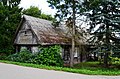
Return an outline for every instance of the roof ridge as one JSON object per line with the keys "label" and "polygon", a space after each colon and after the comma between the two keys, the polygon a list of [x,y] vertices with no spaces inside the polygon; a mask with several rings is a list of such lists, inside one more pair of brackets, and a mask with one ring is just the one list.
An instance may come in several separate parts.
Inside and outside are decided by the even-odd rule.
{"label": "roof ridge", "polygon": [[28,15],[25,15],[24,13],[23,17],[27,20],[27,16],[28,17],[41,20],[52,22],[53,21],[51,21],[44,19],[37,17],[32,16]]}

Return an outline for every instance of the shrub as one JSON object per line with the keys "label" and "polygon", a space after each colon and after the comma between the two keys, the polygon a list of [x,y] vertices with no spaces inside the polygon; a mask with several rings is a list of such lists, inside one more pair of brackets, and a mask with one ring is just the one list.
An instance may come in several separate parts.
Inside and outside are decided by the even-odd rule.
{"label": "shrub", "polygon": [[21,52],[10,55],[9,55],[7,59],[11,61],[20,62],[25,62],[23,63],[28,62],[32,62],[30,60],[32,56],[32,53],[25,49],[21,51]]}
{"label": "shrub", "polygon": [[120,58],[116,57],[111,57],[113,63],[116,64],[120,64]]}
{"label": "shrub", "polygon": [[5,53],[0,53],[0,60],[5,60],[7,56]]}
{"label": "shrub", "polygon": [[62,58],[60,54],[60,46],[54,45],[56,46],[51,46],[43,48],[44,47],[40,48],[40,52],[36,53],[37,54],[32,54],[32,53],[25,49],[22,51],[18,53],[16,53],[12,55],[8,56],[8,58],[7,59],[11,61],[19,62],[26,63],[41,64],[51,66],[49,65],[54,66],[63,66],[63,62]]}
{"label": "shrub", "polygon": [[38,53],[37,57],[35,57],[34,63],[47,65],[58,66],[63,66],[63,62],[62,58],[60,54],[61,53],[60,50],[60,46],[54,45],[56,46],[51,46],[44,48],[40,48],[40,52]]}

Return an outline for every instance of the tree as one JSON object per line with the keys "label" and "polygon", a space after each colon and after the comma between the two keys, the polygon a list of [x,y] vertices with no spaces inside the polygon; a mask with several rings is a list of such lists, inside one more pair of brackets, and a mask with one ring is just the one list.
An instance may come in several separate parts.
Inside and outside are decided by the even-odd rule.
{"label": "tree", "polygon": [[89,19],[89,22],[90,26],[89,30],[92,35],[95,35],[89,40],[94,43],[98,45],[98,49],[100,49],[104,51],[104,65],[107,67],[109,63],[108,64],[109,58],[110,56],[113,51],[113,49],[118,48],[116,49],[120,48],[118,47],[120,39],[119,40],[118,34],[119,36],[120,26],[120,11],[119,7],[120,5],[120,1],[118,0],[88,0],[90,1],[86,0],[85,0],[86,2],[84,3],[86,8],[86,12]]}
{"label": "tree", "polygon": [[18,7],[18,6],[20,2],[20,0],[1,0],[0,5],[0,53],[7,53],[5,54],[12,53],[13,51],[13,39],[15,32],[17,26],[20,21],[21,17],[21,11],[22,9]]}
{"label": "tree", "polygon": [[24,9],[22,13],[28,15],[36,17],[40,17],[41,13],[41,9],[40,11],[39,8],[34,6],[30,6],[30,8],[26,9]]}
{"label": "tree", "polygon": [[72,22],[71,21],[72,24],[72,28],[71,26],[72,30],[72,51],[70,55],[70,66],[73,67],[73,55],[75,51],[75,35],[76,31],[75,33],[76,29],[76,20],[78,15],[80,15],[82,9],[81,8],[81,0],[48,0],[46,1],[50,4],[50,8],[51,6],[54,10],[54,8],[57,9],[57,13],[56,13],[55,17],[59,19],[59,21],[65,20],[69,20],[67,21],[71,20]]}
{"label": "tree", "polygon": [[40,16],[41,19],[47,19],[45,20],[55,21],[56,19],[50,15],[49,15],[42,13]]}
{"label": "tree", "polygon": [[39,8],[34,6],[30,6],[30,8],[26,9],[24,9],[22,13],[28,15],[35,17],[39,17],[38,18],[49,20],[52,21],[56,20],[50,15],[48,15],[41,12],[43,11],[39,10]]}

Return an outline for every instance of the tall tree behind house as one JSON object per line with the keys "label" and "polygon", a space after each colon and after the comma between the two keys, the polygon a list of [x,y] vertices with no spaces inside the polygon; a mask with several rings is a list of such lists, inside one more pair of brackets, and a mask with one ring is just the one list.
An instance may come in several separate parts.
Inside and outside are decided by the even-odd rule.
{"label": "tall tree behind house", "polygon": [[17,26],[20,21],[21,17],[21,11],[22,9],[17,6],[20,4],[20,0],[1,0],[0,5],[0,53],[2,53],[9,54],[13,52],[13,39],[15,32]]}
{"label": "tall tree behind house", "polygon": [[119,49],[118,45],[120,44],[120,39],[116,36],[117,32],[118,34],[120,30],[120,1],[118,0],[85,0],[85,1],[84,5],[85,3],[86,11],[88,12],[86,12],[89,19],[89,23],[90,25],[89,32],[94,36],[91,38],[91,42],[97,44],[98,44],[98,49],[101,48],[99,49],[104,49],[104,64],[107,68],[109,60],[109,57],[111,53],[112,50],[116,48]]}

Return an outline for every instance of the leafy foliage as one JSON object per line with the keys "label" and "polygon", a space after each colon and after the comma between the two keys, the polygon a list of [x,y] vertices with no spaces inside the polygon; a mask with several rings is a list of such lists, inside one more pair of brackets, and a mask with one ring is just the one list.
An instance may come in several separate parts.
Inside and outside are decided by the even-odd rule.
{"label": "leafy foliage", "polygon": [[57,20],[54,18],[50,15],[49,15],[42,13],[39,18],[48,20],[53,21]]}
{"label": "leafy foliage", "polygon": [[0,60],[6,60],[7,56],[5,53],[0,53]]}
{"label": "leafy foliage", "polygon": [[21,52],[13,54],[13,55],[8,56],[8,58],[7,59],[11,61],[20,62],[26,63],[31,62],[31,59],[33,55],[32,54],[32,53],[27,50],[22,50]]}
{"label": "leafy foliage", "polygon": [[112,60],[110,60],[114,63],[112,64],[120,64],[120,58],[116,57],[111,57]]}
{"label": "leafy foliage", "polygon": [[40,51],[35,59],[35,63],[36,62],[39,64],[49,65],[56,66],[63,66],[63,61],[60,54],[61,53],[60,50],[60,46],[49,46],[51,47],[41,48]]}
{"label": "leafy foliage", "polygon": [[18,7],[18,6],[20,2],[20,0],[1,0],[0,5],[0,53],[4,53],[9,54],[12,52],[13,52],[13,39],[15,32],[17,26],[21,18],[21,8]]}
{"label": "leafy foliage", "polygon": [[50,15],[48,15],[41,12],[43,11],[39,10],[39,8],[34,6],[30,6],[30,8],[26,9],[24,9],[22,13],[28,15],[36,17],[43,19],[50,20],[50,21],[54,21],[56,19],[54,18]]}
{"label": "leafy foliage", "polygon": [[11,55],[7,58],[8,60],[17,62],[28,63],[41,64],[51,66],[49,65],[56,66],[63,66],[63,61],[60,54],[60,46],[52,46],[50,47],[40,48],[40,52],[36,53],[37,54],[33,54],[27,50],[24,50],[18,53]]}
{"label": "leafy foliage", "polygon": [[39,8],[34,6],[30,6],[30,8],[26,9],[24,9],[22,13],[28,15],[36,17],[39,17],[41,14],[41,10],[39,10]]}

